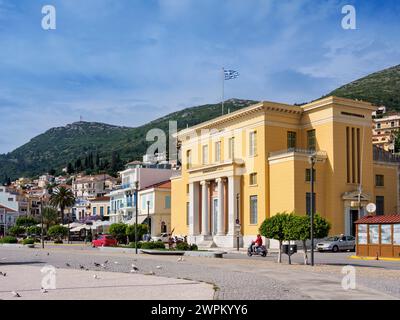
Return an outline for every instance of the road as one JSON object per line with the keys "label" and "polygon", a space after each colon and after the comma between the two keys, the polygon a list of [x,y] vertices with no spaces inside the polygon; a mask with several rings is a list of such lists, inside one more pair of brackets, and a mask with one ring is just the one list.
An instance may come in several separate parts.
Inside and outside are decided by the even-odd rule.
{"label": "road", "polygon": [[[299,253],[293,260],[293,265],[277,264],[275,253],[265,258],[259,257],[250,258],[245,255],[230,253],[223,259],[192,257],[185,257],[181,263],[176,256],[150,256],[142,254],[111,252],[106,252],[82,246],[77,245],[46,248],[45,250],[37,249],[0,247],[0,271],[3,266],[21,265],[26,266],[36,266],[51,265],[63,269],[78,269],[94,271],[129,273],[133,264],[137,265],[140,274],[155,274],[156,276],[202,282],[212,284],[216,290],[215,299],[251,300],[260,299],[400,299],[400,273],[398,265],[382,261],[364,261],[348,260],[348,253],[332,254],[316,254],[316,261],[320,263],[324,260],[330,264],[320,264],[313,267],[301,265],[302,257]],[[356,288],[352,290],[344,290],[341,285],[343,277],[342,266],[351,264],[356,266]],[[103,263],[107,260],[106,268],[96,267],[95,263]],[[367,264],[374,265],[368,268]]]}

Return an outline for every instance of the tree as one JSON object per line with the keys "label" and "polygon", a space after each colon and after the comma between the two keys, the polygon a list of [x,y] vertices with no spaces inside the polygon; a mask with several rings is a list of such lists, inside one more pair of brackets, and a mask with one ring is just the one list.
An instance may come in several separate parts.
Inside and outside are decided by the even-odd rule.
{"label": "tree", "polygon": [[126,233],[127,225],[123,223],[115,223],[111,225],[109,229],[109,233],[114,237],[115,237],[118,242],[121,243],[126,243],[126,237],[127,239]]}
{"label": "tree", "polygon": [[22,226],[16,226],[18,225],[11,227],[8,231],[9,234],[13,236],[17,237],[24,234],[26,232],[26,228]]}
{"label": "tree", "polygon": [[65,237],[68,233],[68,228],[65,227],[60,225],[55,225],[51,227],[50,227],[47,234],[51,237],[54,238],[56,238],[56,240],[61,241],[63,237]]}
{"label": "tree", "polygon": [[16,226],[29,227],[37,224],[38,223],[35,218],[34,218],[30,216],[21,216],[17,218],[15,224]]}
{"label": "tree", "polygon": [[28,236],[36,235],[40,235],[41,233],[41,227],[34,225],[35,226],[31,226],[26,229],[27,231]]}
{"label": "tree", "polygon": [[278,263],[281,263],[282,247],[282,242],[286,239],[285,230],[285,226],[290,218],[288,217],[291,215],[286,212],[282,212],[275,215],[265,220],[259,228],[260,234],[270,239],[274,239],[279,241],[279,246]]}
{"label": "tree", "polygon": [[74,174],[74,169],[71,163],[68,163],[67,168],[67,172],[70,176],[73,172]]}
{"label": "tree", "polygon": [[73,193],[71,189],[62,186],[55,189],[54,189],[53,193],[50,198],[50,204],[55,207],[59,207],[61,212],[61,220],[63,224],[64,222],[64,214],[65,208],[70,207],[72,207],[75,203],[75,198]]}
{"label": "tree", "polygon": [[[130,242],[135,241],[135,224],[131,225],[128,225],[126,228],[126,235],[128,238]],[[141,238],[142,240],[143,235],[147,233],[148,229],[148,226],[145,224],[138,224],[137,227],[137,236],[138,242]]]}
{"label": "tree", "polygon": [[58,218],[58,214],[56,209],[52,207],[44,207],[42,212],[43,218],[43,222],[46,226],[46,230],[47,229],[51,226],[57,223]]}

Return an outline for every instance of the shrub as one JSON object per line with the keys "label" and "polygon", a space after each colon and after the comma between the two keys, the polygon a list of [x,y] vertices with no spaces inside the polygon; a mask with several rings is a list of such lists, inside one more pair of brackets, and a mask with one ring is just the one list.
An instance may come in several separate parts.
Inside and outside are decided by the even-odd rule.
{"label": "shrub", "polygon": [[57,239],[53,242],[56,244],[63,244],[63,241],[61,239]]}
{"label": "shrub", "polygon": [[17,226],[28,227],[36,225],[38,223],[35,218],[34,218],[30,216],[21,216],[17,218],[15,223],[16,225]]}
{"label": "shrub", "polygon": [[198,246],[195,244],[191,244],[190,247],[190,251],[198,251]]}
{"label": "shrub", "polygon": [[51,237],[54,238],[56,239],[54,240],[60,240],[68,234],[68,228],[65,227],[60,225],[57,225],[50,227],[47,234]]}
{"label": "shrub", "polygon": [[[138,224],[137,226],[137,230],[138,236],[137,234],[137,239],[140,240],[144,237],[142,236],[148,232],[148,226],[145,224]],[[126,236],[128,236],[130,242],[131,241],[135,241],[135,224],[131,225],[128,225],[126,228]]]}
{"label": "shrub", "polygon": [[176,245],[176,250],[183,251],[189,251],[190,249],[190,245],[186,242],[181,242]]}
{"label": "shrub", "polygon": [[0,238],[0,243],[10,244],[14,244],[18,243],[18,241],[16,237],[11,236],[7,236],[5,237],[1,239]]}
{"label": "shrub", "polygon": [[141,249],[165,249],[165,246],[163,242],[162,242],[156,241],[158,242],[145,242],[141,243]]}
{"label": "shrub", "polygon": [[[136,242],[131,242],[129,245],[129,247],[134,248],[136,248],[135,243]],[[142,242],[138,242],[137,244],[137,248],[139,249],[142,248]]]}
{"label": "shrub", "polygon": [[41,227],[37,226],[31,226],[26,229],[27,233],[29,236],[34,235],[40,235],[41,233]]}
{"label": "shrub", "polygon": [[11,227],[8,231],[8,232],[10,235],[18,237],[18,236],[22,235],[26,232],[26,228],[22,226],[16,226],[18,225]]}
{"label": "shrub", "polygon": [[111,225],[109,229],[109,233],[114,237],[115,237],[119,244],[120,243],[126,243],[126,233],[127,225],[123,223],[115,223]]}
{"label": "shrub", "polygon": [[31,238],[27,238],[23,240],[22,243],[24,245],[31,245],[35,243],[35,240]]}

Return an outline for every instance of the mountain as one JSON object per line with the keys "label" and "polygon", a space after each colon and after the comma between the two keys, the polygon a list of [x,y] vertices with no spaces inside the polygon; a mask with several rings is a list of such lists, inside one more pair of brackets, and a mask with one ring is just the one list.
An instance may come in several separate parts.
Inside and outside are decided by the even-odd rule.
{"label": "mountain", "polygon": [[[221,104],[209,104],[205,105],[187,108],[181,111],[175,112],[136,128],[117,126],[102,123],[90,122],[78,122],[62,127],[53,128],[38,136],[22,146],[7,154],[0,155],[0,182],[7,177],[14,179],[21,177],[33,177],[53,170],[58,173],[69,164],[75,166],[81,164],[84,168],[90,166],[94,169],[100,169],[113,173],[121,168],[124,162],[140,159],[151,143],[146,142],[146,134],[150,129],[157,128],[167,133],[169,128],[169,121],[177,121],[178,130],[215,118],[221,114]],[[258,101],[232,99],[225,102],[225,110],[234,111],[248,106]]]}
{"label": "mountain", "polygon": [[374,73],[345,85],[331,92],[326,96],[334,95],[340,97],[362,100],[369,102],[377,106],[386,106],[389,110],[396,111],[400,111],[400,65],[398,65],[393,67]]}

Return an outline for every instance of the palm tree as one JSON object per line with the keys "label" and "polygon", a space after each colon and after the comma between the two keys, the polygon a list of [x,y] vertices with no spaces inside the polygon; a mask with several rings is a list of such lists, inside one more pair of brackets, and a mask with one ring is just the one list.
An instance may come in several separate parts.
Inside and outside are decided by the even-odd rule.
{"label": "palm tree", "polygon": [[61,186],[55,189],[54,189],[52,194],[50,198],[50,204],[55,207],[59,207],[61,212],[61,215],[62,223],[64,223],[64,212],[65,208],[70,207],[72,207],[75,203],[75,197],[71,189]]}
{"label": "palm tree", "polygon": [[42,212],[43,218],[43,222],[46,226],[46,230],[47,229],[51,226],[57,223],[58,218],[58,214],[56,209],[52,207],[46,207],[44,208],[43,209],[43,214]]}

